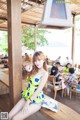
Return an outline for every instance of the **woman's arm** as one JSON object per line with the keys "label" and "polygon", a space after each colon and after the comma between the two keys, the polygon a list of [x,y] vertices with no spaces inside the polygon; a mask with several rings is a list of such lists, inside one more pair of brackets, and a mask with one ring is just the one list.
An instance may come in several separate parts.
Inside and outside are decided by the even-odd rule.
{"label": "woman's arm", "polygon": [[40,91],[42,91],[42,90],[44,87],[47,81],[48,77],[48,72],[45,72],[45,75],[44,72],[42,78],[41,76],[41,81],[37,89],[31,97],[30,99],[33,100],[39,95]]}
{"label": "woman's arm", "polygon": [[57,77],[58,77],[59,74],[58,73],[54,76]]}

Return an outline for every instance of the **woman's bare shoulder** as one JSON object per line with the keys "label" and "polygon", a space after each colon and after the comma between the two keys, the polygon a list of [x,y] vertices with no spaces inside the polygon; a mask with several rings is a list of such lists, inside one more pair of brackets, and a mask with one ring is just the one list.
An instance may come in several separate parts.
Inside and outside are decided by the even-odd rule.
{"label": "woman's bare shoulder", "polygon": [[48,75],[48,71],[44,70],[42,72],[43,75]]}

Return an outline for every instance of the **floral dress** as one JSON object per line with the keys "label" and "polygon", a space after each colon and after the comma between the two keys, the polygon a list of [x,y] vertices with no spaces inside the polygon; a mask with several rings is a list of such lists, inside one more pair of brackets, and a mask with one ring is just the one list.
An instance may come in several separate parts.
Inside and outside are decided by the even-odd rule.
{"label": "floral dress", "polygon": [[[27,88],[23,91],[21,93],[22,97],[26,99],[24,100],[28,100],[34,93],[37,89],[40,83],[40,77],[38,78],[30,77],[30,78]],[[37,97],[31,102],[36,103],[41,103],[44,99],[44,95],[42,90]]]}

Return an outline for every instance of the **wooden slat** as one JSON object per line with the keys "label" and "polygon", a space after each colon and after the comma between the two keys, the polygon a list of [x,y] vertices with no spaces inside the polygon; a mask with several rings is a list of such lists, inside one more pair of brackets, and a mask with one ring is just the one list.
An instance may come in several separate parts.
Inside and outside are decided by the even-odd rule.
{"label": "wooden slat", "polygon": [[31,116],[24,120],[55,120],[53,118],[44,113],[40,111],[38,112],[37,112]]}
{"label": "wooden slat", "polygon": [[9,86],[9,75],[4,73],[4,69],[2,72],[0,69],[0,82],[4,83],[8,88]]}
{"label": "wooden slat", "polygon": [[31,20],[31,16],[30,18],[26,17],[27,18],[23,17],[22,20],[23,21],[30,22],[28,23],[33,23],[34,24],[36,20],[36,18],[32,19]]}
{"label": "wooden slat", "polygon": [[[21,8],[22,10],[22,20],[24,21],[21,21],[27,23],[25,24],[29,23],[30,24],[31,23],[32,26],[32,23],[35,24],[40,23],[42,16],[43,12],[44,4],[40,4],[40,1],[38,5],[38,0],[36,3],[36,0],[31,0],[33,1],[29,0],[29,1],[25,1],[26,4],[31,5],[31,6],[27,8],[27,6],[25,9]],[[70,0],[73,1],[74,4],[70,4],[72,13],[76,15],[79,15],[80,13],[80,3],[79,5],[80,1],[80,0]],[[8,18],[6,17],[7,15],[7,9],[6,0],[2,1],[3,0],[0,0],[0,17],[3,17]],[[21,0],[22,4],[21,2],[21,7],[23,4],[23,0]],[[0,26],[1,27],[3,27],[1,23]],[[32,22],[29,21],[31,20]]]}
{"label": "wooden slat", "polygon": [[26,14],[26,15],[30,15],[36,17],[41,17],[41,14],[40,13],[36,14],[38,13],[32,11],[28,11]]}
{"label": "wooden slat", "polygon": [[41,109],[41,111],[51,117],[55,120],[80,120],[80,114],[79,114],[70,108],[63,104],[59,102],[58,104],[59,108],[58,106],[59,109],[57,113],[51,111],[46,109]]}

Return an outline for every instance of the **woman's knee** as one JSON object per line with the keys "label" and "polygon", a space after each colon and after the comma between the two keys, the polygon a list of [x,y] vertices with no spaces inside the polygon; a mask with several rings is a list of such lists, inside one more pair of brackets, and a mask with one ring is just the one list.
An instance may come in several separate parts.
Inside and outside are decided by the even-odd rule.
{"label": "woman's knee", "polygon": [[26,111],[28,110],[24,107],[21,111],[12,118],[12,120],[23,120],[23,119],[28,117],[29,115],[29,111]]}
{"label": "woman's knee", "polygon": [[25,107],[21,110],[22,116],[29,115],[30,112],[29,108]]}

